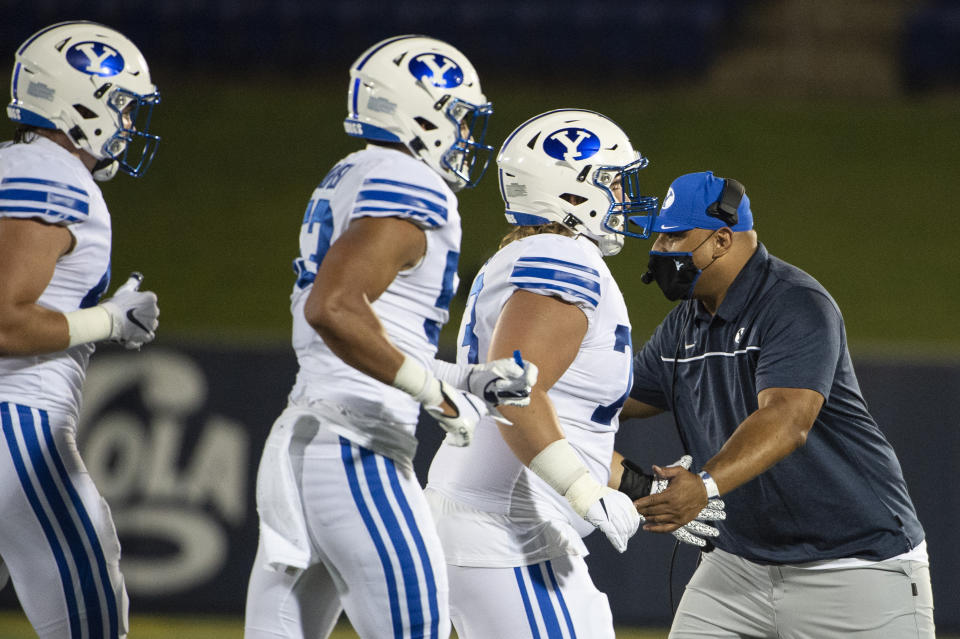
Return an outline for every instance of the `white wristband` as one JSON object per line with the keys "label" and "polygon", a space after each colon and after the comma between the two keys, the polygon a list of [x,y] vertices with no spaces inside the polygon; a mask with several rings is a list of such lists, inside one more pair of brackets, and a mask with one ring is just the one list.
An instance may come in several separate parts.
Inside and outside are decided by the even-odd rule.
{"label": "white wristband", "polygon": [[392,383],[393,386],[408,393],[416,400],[426,406],[432,406],[439,405],[443,399],[440,390],[440,382],[432,375],[418,362],[410,356],[406,356]]}
{"label": "white wristband", "polygon": [[594,478],[566,439],[559,439],[548,445],[531,460],[529,468],[560,494],[564,496],[579,515],[582,517],[603,491],[603,487]]}
{"label": "white wristband", "polygon": [[707,471],[701,471],[699,475],[706,489],[708,499],[719,497],[719,491],[715,481]]}
{"label": "white wristband", "polygon": [[68,324],[69,336],[69,346],[105,340],[111,337],[113,322],[107,310],[100,306],[93,307],[69,312],[64,314]]}

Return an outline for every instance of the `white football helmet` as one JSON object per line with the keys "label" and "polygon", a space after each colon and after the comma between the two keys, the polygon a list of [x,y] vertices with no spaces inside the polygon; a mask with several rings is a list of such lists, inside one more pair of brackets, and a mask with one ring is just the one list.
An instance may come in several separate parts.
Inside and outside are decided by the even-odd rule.
{"label": "white football helmet", "polygon": [[483,94],[476,71],[467,58],[453,46],[432,38],[416,35],[406,35],[383,40],[365,51],[351,66],[348,96],[348,115],[343,125],[349,135],[379,142],[401,143],[443,177],[454,190],[475,186],[487,168],[493,149],[484,143],[487,124],[492,107]]}
{"label": "white football helmet", "polygon": [[[657,198],[640,195],[638,173],[649,161],[635,151],[626,134],[610,119],[596,112],[576,109],[559,109],[533,117],[516,129],[506,140],[498,155],[500,190],[506,206],[506,218],[511,224],[525,226],[558,222],[596,242],[605,256],[618,254],[622,247],[624,235],[641,237],[627,229],[629,215],[656,210]],[[623,198],[617,198],[611,189],[619,177]]]}
{"label": "white football helmet", "polygon": [[64,132],[76,146],[99,160],[93,175],[99,179],[112,177],[118,168],[135,177],[141,176],[152,162],[160,138],[148,132],[153,106],[159,102],[159,95],[151,80],[146,61],[136,46],[120,33],[106,26],[86,21],[56,23],[32,35],[16,52],[11,84],[11,101],[7,108],[8,117],[15,122],[44,129],[58,129]]}

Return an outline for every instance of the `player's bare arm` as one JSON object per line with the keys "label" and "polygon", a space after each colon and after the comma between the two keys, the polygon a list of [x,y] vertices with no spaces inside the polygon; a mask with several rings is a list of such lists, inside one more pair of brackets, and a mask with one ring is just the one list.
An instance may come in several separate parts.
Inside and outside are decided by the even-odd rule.
{"label": "player's bare arm", "polygon": [[655,416],[663,411],[656,407],[628,397],[620,413],[620,417],[621,425],[625,420],[632,419],[641,419]]}
{"label": "player's bare arm", "polygon": [[65,349],[69,342],[68,324],[63,314],[40,306],[36,303],[51,280],[58,259],[72,248],[73,236],[64,226],[48,224],[32,219],[1,218],[0,223],[0,356],[27,355],[55,352]]}
{"label": "player's bare arm", "polygon": [[[758,410],[745,419],[716,455],[704,464],[703,468],[714,480],[721,495],[734,489],[759,475],[803,445],[825,398],[817,392],[809,389],[769,388],[758,393]],[[701,477],[679,468],[655,468],[658,474],[670,480],[669,488],[662,493],[637,501],[637,507],[647,520],[644,528],[653,532],[670,532],[694,518],[707,503],[707,494]]]}
{"label": "player's bare arm", "polygon": [[539,379],[531,392],[529,407],[504,406],[500,410],[512,425],[498,424],[501,435],[516,456],[535,473],[568,501],[575,512],[604,533],[619,552],[625,552],[628,539],[638,530],[639,518],[628,497],[600,484],[591,474],[566,439],[560,426],[554,406],[547,393],[575,360],[588,327],[587,317],[578,307],[549,296],[518,290],[512,294],[500,314],[493,332],[488,354],[490,359],[504,357],[514,349],[522,349],[525,357],[539,366]]}
{"label": "player's bare arm", "polygon": [[335,354],[348,364],[384,383],[391,384],[406,356],[390,341],[371,305],[387,288],[400,271],[413,267],[423,257],[426,247],[425,232],[412,223],[400,218],[357,218],[333,244],[321,264],[304,308],[305,317]]}
{"label": "player's bare arm", "polygon": [[610,467],[610,475],[607,486],[615,490],[619,489],[623,474],[624,469],[622,463],[624,456],[615,450],[614,449]]}
{"label": "player's bare arm", "polygon": [[536,364],[539,370],[537,384],[532,388],[530,405],[522,408],[503,406],[500,411],[514,426],[499,426],[504,439],[521,461],[526,465],[549,444],[564,437],[547,392],[564,373],[576,357],[588,326],[586,316],[579,308],[555,298],[520,290],[515,292],[506,303],[497,321],[488,353],[489,360],[510,356],[514,350],[521,349],[524,358]]}

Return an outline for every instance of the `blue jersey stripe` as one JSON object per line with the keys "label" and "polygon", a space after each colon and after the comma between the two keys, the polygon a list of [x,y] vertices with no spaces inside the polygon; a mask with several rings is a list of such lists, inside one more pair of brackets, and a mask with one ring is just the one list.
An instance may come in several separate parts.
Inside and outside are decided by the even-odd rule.
{"label": "blue jersey stripe", "polygon": [[446,206],[412,194],[383,190],[368,189],[359,192],[357,198],[357,202],[368,201],[378,201],[386,203],[400,204],[409,207],[422,210],[433,213],[445,220],[447,219],[447,210]]}
{"label": "blue jersey stripe", "polygon": [[1,184],[17,184],[17,183],[41,185],[54,187],[72,191],[83,195],[88,198],[89,195],[87,191],[78,187],[68,184],[60,182],[38,178],[16,177],[7,177],[2,180]]}
{"label": "blue jersey stripe", "polygon": [[68,222],[80,222],[81,218],[59,211],[47,208],[28,207],[20,206],[8,206],[0,205],[0,213],[25,213],[38,216],[43,215],[48,215],[56,217]]}
{"label": "blue jersey stripe", "polygon": [[69,508],[55,483],[53,473],[46,463],[36,431],[31,409],[26,406],[18,406],[17,410],[21,425],[21,431],[29,458],[54,520],[59,525],[76,567],[84,602],[90,637],[104,637],[100,596],[98,592],[93,569],[80,532],[75,525]]}
{"label": "blue jersey stripe", "polygon": [[[417,522],[400,484],[394,461],[388,458],[384,458],[388,477],[396,500],[412,536],[423,567],[427,590],[427,595],[431,616],[430,639],[439,639],[439,605],[432,563]],[[417,636],[414,628],[413,636]]]}
{"label": "blue jersey stripe", "polygon": [[73,622],[79,619],[79,615],[71,572],[64,553],[51,523],[32,484],[13,429],[10,407],[14,405],[5,402],[0,404],[0,420],[14,466],[25,494],[51,549],[61,579],[67,610],[70,620],[71,639],[81,639],[82,631],[78,623]]}
{"label": "blue jersey stripe", "polygon": [[532,639],[540,639],[540,634],[537,625],[537,620],[534,614],[533,608],[526,589],[522,568],[515,566],[514,571],[519,590],[521,595],[524,608],[531,631]]}
{"label": "blue jersey stripe", "polygon": [[517,259],[517,264],[531,265],[531,263],[536,263],[555,264],[589,273],[595,276],[599,276],[599,271],[590,267],[576,263],[549,257],[521,257]]}
{"label": "blue jersey stripe", "polygon": [[595,309],[598,304],[598,300],[590,296],[579,290],[559,285],[542,282],[534,282],[530,283],[522,282],[512,282],[517,287],[523,289],[539,289],[560,291],[583,300],[588,303]]}
{"label": "blue jersey stripe", "polygon": [[[49,422],[49,417],[47,411],[40,411],[41,421],[41,427],[46,445],[55,468],[75,510],[87,539],[88,544],[93,553],[95,566],[101,580],[108,617],[110,639],[119,638],[118,625],[117,603],[108,571],[106,561],[100,541],[91,519],[79,495],[68,474],[62,459],[56,448]],[[97,597],[96,585],[92,582],[88,587],[93,591],[90,595]]]}
{"label": "blue jersey stripe", "polygon": [[419,210],[404,208],[394,208],[363,206],[360,206],[353,209],[352,215],[356,216],[363,213],[385,213],[388,215],[378,215],[374,217],[386,217],[413,218],[430,226],[437,227],[443,222],[436,216]]}
{"label": "blue jersey stripe", "polygon": [[364,181],[364,185],[377,185],[379,184],[398,187],[405,189],[414,189],[423,191],[433,195],[442,201],[446,201],[446,197],[443,193],[420,185],[383,178],[369,178]]}
{"label": "blue jersey stripe", "polygon": [[[370,512],[365,502],[360,486],[353,453],[353,444],[343,436],[339,437],[341,448],[341,456],[349,483],[351,494],[367,530],[376,549],[382,565],[387,586],[389,603],[393,628],[394,639],[403,639],[402,615],[399,606],[399,598],[395,575],[390,557],[382,537]],[[364,449],[358,447],[362,453]]]}
{"label": "blue jersey stripe", "polygon": [[552,587],[553,591],[556,595],[569,633],[569,639],[577,639],[577,637],[570,613],[566,604],[561,590],[552,567],[552,563],[549,559],[545,564]]}
{"label": "blue jersey stripe", "polygon": [[540,563],[527,566],[533,586],[534,591],[543,619],[546,629],[548,639],[563,639],[562,633],[556,613],[553,606],[549,591],[546,586]]}
{"label": "blue jersey stripe", "polygon": [[579,275],[565,271],[538,267],[516,265],[510,277],[511,282],[518,278],[535,279],[565,283],[581,287],[597,295],[600,295],[600,285],[597,280],[585,278]]}
{"label": "blue jersey stripe", "polygon": [[43,191],[28,189],[5,188],[7,189],[0,189],[0,200],[8,200],[12,202],[44,202],[50,205],[58,206],[70,209],[85,215],[89,214],[89,203],[85,200],[48,191]]}
{"label": "blue jersey stripe", "polygon": [[377,455],[371,450],[360,447],[362,464],[366,481],[377,511],[383,523],[400,566],[405,592],[411,636],[418,637],[423,635],[424,618],[419,582],[417,574],[417,563],[413,558],[410,548],[403,534],[399,522],[387,497],[385,488],[377,466]]}

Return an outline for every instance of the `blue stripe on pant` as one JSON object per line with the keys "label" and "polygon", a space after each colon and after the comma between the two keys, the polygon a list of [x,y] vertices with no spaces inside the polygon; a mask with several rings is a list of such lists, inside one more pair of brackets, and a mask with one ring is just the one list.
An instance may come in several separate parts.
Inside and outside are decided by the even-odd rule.
{"label": "blue stripe on pant", "polygon": [[[36,409],[39,420],[39,429],[32,408],[3,402],[0,407],[3,430],[21,485],[51,549],[59,572],[70,622],[71,639],[79,639],[84,634],[80,622],[81,615],[75,592],[70,564],[75,566],[87,624],[87,636],[91,639],[103,637],[114,639],[118,637],[117,605],[100,542],[89,516],[68,474],[54,442],[48,412]],[[17,440],[11,407],[15,407],[19,430],[23,440],[23,452]],[[31,480],[31,468],[47,504],[43,503]],[[54,477],[58,476],[70,501],[66,501]],[[107,611],[109,628],[105,629],[103,623],[103,608]],[[57,535],[58,529],[66,545],[66,550]],[[52,463],[54,471],[43,454],[45,450]],[[74,516],[79,520],[82,531],[75,525]],[[38,430],[42,431],[43,441],[38,436]]]}
{"label": "blue stripe on pant", "polygon": [[[394,639],[402,639],[405,635],[399,588],[390,553],[396,556],[401,569],[411,639],[423,637],[438,638],[439,608],[435,582],[427,550],[412,511],[402,490],[393,461],[340,437],[341,454],[352,496],[378,554],[385,575]],[[405,537],[398,517],[387,496],[387,489],[377,464],[378,458],[383,460],[390,487],[415,544],[419,561],[415,557]],[[425,579],[431,622],[428,635],[426,626],[418,572],[418,566],[422,569]],[[361,471],[373,502],[374,507],[386,530],[386,538],[381,532],[361,489],[360,478]],[[389,538],[390,549],[386,546]]]}
{"label": "blue stripe on pant", "polygon": [[49,519],[46,514],[32,485],[15,437],[8,403],[0,403],[0,420],[2,420],[2,427],[15,468],[26,496],[35,514],[53,553],[62,584],[68,613],[71,622],[70,626],[72,639],[80,639],[81,635],[79,624],[73,622],[79,617],[70,569],[67,564],[65,555],[60,545]]}
{"label": "blue stripe on pant", "polygon": [[118,615],[116,598],[108,572],[106,561],[100,541],[89,514],[84,506],[76,489],[70,479],[62,459],[57,451],[49,421],[49,417],[46,411],[40,411],[42,429],[45,442],[57,472],[79,518],[90,547],[94,555],[93,560],[102,585],[109,626],[109,634],[105,635],[112,639],[118,637]]}
{"label": "blue stripe on pant", "polygon": [[392,460],[385,459],[387,471],[395,497],[413,537],[423,566],[432,620],[429,637],[434,638],[439,637],[439,607],[435,580],[431,561],[423,539],[411,508],[401,487],[395,465]]}
{"label": "blue stripe on pant", "polygon": [[[514,572],[521,595],[533,639],[540,639],[540,633],[538,627],[538,612],[546,631],[546,639],[565,639],[551,597],[551,591],[555,594],[565,621],[569,639],[576,639],[576,635],[572,620],[557,581],[550,560],[544,562],[527,566],[527,571],[536,601],[536,608],[532,603],[528,594],[525,575],[522,567],[515,567]],[[543,570],[547,572],[550,582],[549,587],[544,578]]]}

